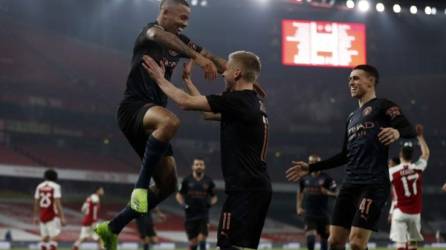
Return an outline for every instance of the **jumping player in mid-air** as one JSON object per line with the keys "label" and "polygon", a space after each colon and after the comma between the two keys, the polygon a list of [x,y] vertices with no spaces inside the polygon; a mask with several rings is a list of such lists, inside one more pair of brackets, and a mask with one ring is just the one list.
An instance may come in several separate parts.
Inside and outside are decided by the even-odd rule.
{"label": "jumping player in mid-air", "polygon": [[164,71],[153,58],[144,57],[144,66],[151,76],[166,95],[170,98],[180,107],[184,109],[211,112],[215,114],[214,119],[221,119],[221,132],[220,136],[222,169],[225,185],[225,191],[228,195],[223,205],[217,235],[218,240],[217,245],[224,250],[228,249],[257,248],[271,200],[272,190],[270,178],[267,171],[266,160],[269,127],[265,106],[255,84],[260,73],[261,64],[259,59],[254,53],[243,51],[238,51],[230,54],[223,76],[226,84],[226,91],[221,95],[214,95],[204,96],[197,92],[189,94],[176,87],[164,77]]}
{"label": "jumping player in mid-air", "polygon": [[293,162],[293,166],[287,170],[287,178],[291,181],[297,181],[308,173],[336,167],[346,164],[346,177],[337,197],[330,228],[329,249],[344,249],[348,240],[352,250],[363,250],[367,248],[367,244],[372,232],[377,230],[377,224],[381,213],[390,191],[390,184],[387,165],[388,157],[388,146],[396,141],[401,137],[406,138],[414,138],[416,134],[414,129],[402,113],[398,105],[386,99],[377,98],[375,88],[379,81],[379,74],[376,68],[370,65],[357,65],[351,72],[349,78],[349,84],[351,96],[358,100],[359,108],[348,115],[344,136],[344,143],[341,152],[333,157],[323,161],[309,165],[303,161]]}
{"label": "jumping player in mid-air", "polygon": [[[128,76],[124,98],[118,107],[118,121],[120,128],[133,148],[141,158],[142,162],[140,172],[130,198],[130,203],[109,222],[99,223],[96,228],[96,232],[102,239],[107,250],[116,250],[117,244],[117,236],[126,225],[133,219],[146,213],[176,191],[177,181],[175,166],[172,149],[169,142],[174,136],[179,126],[180,122],[176,116],[166,108],[167,96],[163,93],[150,76],[146,73],[141,65],[143,55],[150,55],[158,61],[162,62],[166,69],[163,76],[169,80],[180,58],[190,58],[204,70],[206,79],[215,79],[217,72],[223,72],[224,66],[224,60],[215,57],[205,50],[193,43],[189,38],[182,34],[183,29],[187,27],[191,10],[186,0],[161,0],[160,5],[160,12],[156,21],[146,25],[136,39],[133,54],[130,72]],[[149,189],[149,184],[152,176],[156,184],[153,189]]]}

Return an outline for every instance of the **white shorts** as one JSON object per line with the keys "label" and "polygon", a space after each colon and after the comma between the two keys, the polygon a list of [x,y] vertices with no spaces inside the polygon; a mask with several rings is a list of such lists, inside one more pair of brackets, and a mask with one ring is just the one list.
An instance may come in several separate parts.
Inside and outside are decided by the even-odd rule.
{"label": "white shorts", "polygon": [[404,213],[399,209],[395,209],[393,212],[392,217],[390,235],[390,239],[395,242],[400,242],[402,243],[410,241],[423,241],[423,237],[421,233],[421,218],[420,214],[408,214]]}
{"label": "white shorts", "polygon": [[61,230],[61,224],[59,218],[58,219],[57,217],[52,220],[44,223],[42,222],[40,222],[40,233],[41,237],[48,237],[52,238],[57,236],[60,234]]}
{"label": "white shorts", "polygon": [[92,239],[96,241],[99,240],[99,236],[94,232],[95,226],[96,228],[96,223],[91,224],[93,225],[87,226],[83,226],[81,227],[80,238],[88,238]]}

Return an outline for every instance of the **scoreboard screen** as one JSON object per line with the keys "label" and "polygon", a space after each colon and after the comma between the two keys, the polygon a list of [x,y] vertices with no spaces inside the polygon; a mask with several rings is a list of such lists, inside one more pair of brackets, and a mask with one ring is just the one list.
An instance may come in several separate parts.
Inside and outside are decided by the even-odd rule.
{"label": "scoreboard screen", "polygon": [[347,23],[320,21],[298,20],[282,20],[282,64],[290,66],[308,66],[331,67],[352,67],[357,65],[366,63],[366,28],[364,24],[358,23]]}

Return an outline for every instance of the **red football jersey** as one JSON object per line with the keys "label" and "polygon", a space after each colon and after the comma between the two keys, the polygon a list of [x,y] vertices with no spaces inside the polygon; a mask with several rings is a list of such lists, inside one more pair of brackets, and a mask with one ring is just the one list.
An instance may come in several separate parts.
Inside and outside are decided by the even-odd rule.
{"label": "red football jersey", "polygon": [[96,222],[98,218],[99,204],[99,196],[96,194],[92,194],[87,198],[82,207],[82,211],[84,214],[83,220],[82,221],[82,225],[87,226],[89,226]]}
{"label": "red football jersey", "polygon": [[50,181],[44,181],[37,186],[34,197],[39,202],[40,212],[40,221],[44,223],[53,220],[57,216],[58,212],[55,207],[54,199],[61,198],[61,190],[60,185],[54,182]]}
{"label": "red football jersey", "polygon": [[408,164],[406,163],[402,163],[389,169],[390,180],[392,184],[393,196],[393,201],[395,208],[400,209],[403,213],[412,214],[416,214],[421,213],[422,207],[422,178],[423,172],[427,165],[427,161],[420,158],[417,162]]}

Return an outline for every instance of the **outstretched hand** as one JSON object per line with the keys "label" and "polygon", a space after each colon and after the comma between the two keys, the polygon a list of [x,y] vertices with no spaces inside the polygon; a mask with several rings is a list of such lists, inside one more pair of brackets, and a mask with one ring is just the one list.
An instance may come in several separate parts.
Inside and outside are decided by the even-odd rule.
{"label": "outstretched hand", "polygon": [[201,55],[198,55],[194,60],[196,64],[198,64],[203,70],[205,79],[210,80],[215,80],[217,76],[217,68],[213,62],[207,58]]}
{"label": "outstretched hand", "polygon": [[161,61],[159,66],[158,64],[152,57],[145,55],[143,57],[143,61],[142,65],[149,75],[150,77],[156,81],[160,80],[165,78],[165,67],[163,62]]}
{"label": "outstretched hand", "polygon": [[289,168],[286,172],[286,179],[287,177],[288,181],[295,182],[299,181],[301,178],[309,173],[309,166],[306,162],[300,161],[292,161],[293,166]]}

